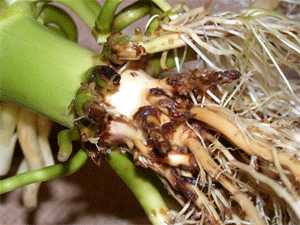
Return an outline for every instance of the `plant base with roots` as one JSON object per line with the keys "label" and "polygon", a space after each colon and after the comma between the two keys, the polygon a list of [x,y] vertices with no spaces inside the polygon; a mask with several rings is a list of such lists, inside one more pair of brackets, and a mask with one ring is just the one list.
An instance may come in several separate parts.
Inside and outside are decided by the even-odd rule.
{"label": "plant base with roots", "polygon": [[[83,83],[73,103],[76,115],[75,126],[80,133],[81,141],[93,160],[100,165],[103,158],[108,155],[111,161],[115,153],[109,154],[113,150],[132,153],[135,164],[154,170],[169,192],[182,206],[182,210],[172,217],[164,209],[159,221],[175,224],[197,223],[201,224],[298,224],[300,217],[300,203],[299,194],[300,170],[299,101],[300,81],[288,82],[281,69],[287,67],[299,74],[299,23],[272,11],[255,9],[244,10],[238,13],[209,14],[207,10],[210,0],[205,6],[192,10],[177,8],[169,17],[167,12],[158,17],[158,28],[150,36],[139,34],[123,37],[121,33],[112,33],[105,48],[113,63],[126,64],[123,66],[95,66],[87,73],[88,81]],[[73,115],[67,107],[84,78],[83,74],[88,68],[101,63],[106,64],[110,60],[98,61],[98,54],[61,40],[58,36],[52,35],[33,19],[18,13],[1,21],[1,40],[6,43],[2,52],[5,62],[1,68],[1,77],[5,85],[3,97],[25,105],[69,127],[73,127]],[[180,50],[184,49],[182,61],[202,58],[205,65],[215,71],[193,70],[162,79],[153,79],[135,65],[144,65],[146,57],[163,51],[159,69],[167,70],[167,51],[174,49],[174,55],[178,60]],[[75,160],[62,165],[58,165],[29,173],[34,182],[68,174],[77,170],[86,161],[87,153],[81,150]],[[25,185],[29,177],[23,174],[0,184],[0,193],[16,188],[21,182]],[[67,160],[71,151],[70,142],[76,138],[72,130],[61,133],[59,137],[70,139],[60,150],[60,161]],[[145,203],[154,199],[142,190],[149,190],[145,183],[130,176],[133,184]],[[227,68],[238,69],[243,75],[236,71],[218,72]],[[33,56],[28,64],[28,52],[34,52]],[[182,68],[177,59],[176,66],[179,73]],[[197,53],[185,58],[191,50]],[[30,87],[19,89],[17,84]],[[17,38],[21,32],[23,40]],[[57,49],[64,54],[57,54]],[[47,62],[50,57],[54,62]],[[41,40],[48,44],[41,44]]]}
{"label": "plant base with roots", "polygon": [[[193,70],[180,75],[159,79],[154,79],[131,63],[119,68],[99,66],[92,70],[89,80],[82,85],[74,102],[74,107],[78,116],[76,126],[81,133],[81,137],[92,158],[97,164],[101,164],[101,159],[112,150],[127,151],[133,154],[135,164],[155,171],[173,197],[182,205],[183,209],[168,222],[176,224],[194,222],[209,224],[218,224],[227,223],[246,224],[250,222],[254,224],[281,223],[293,222],[300,219],[300,207],[299,188],[300,176],[299,147],[300,141],[295,122],[281,123],[275,119],[271,121],[260,121],[244,118],[237,113],[214,103],[212,99],[206,94],[208,90],[216,91],[220,85],[238,80],[241,74],[237,71],[222,72]],[[282,213],[286,206],[288,208],[287,213]]]}

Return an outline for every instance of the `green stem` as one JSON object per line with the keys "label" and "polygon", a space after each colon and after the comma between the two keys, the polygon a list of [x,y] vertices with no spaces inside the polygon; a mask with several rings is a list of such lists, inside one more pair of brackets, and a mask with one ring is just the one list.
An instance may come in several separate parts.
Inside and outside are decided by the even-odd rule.
{"label": "green stem", "polygon": [[18,188],[29,184],[47,181],[57,177],[61,177],[70,175],[74,173],[79,169],[85,164],[89,157],[85,150],[81,149],[71,160],[63,164],[59,164],[43,168],[43,169],[29,171],[0,181],[0,194],[8,192]]}
{"label": "green stem", "polygon": [[[154,76],[156,77],[163,72],[164,72],[161,67],[160,64],[161,54],[160,52],[152,55],[147,65],[148,66],[147,70],[152,71],[154,70],[155,71]],[[174,51],[170,51],[168,54],[166,61],[166,66],[171,69],[175,67],[176,65],[175,60],[175,56]],[[190,61],[197,60],[197,54],[194,50],[189,47],[188,46],[185,59],[185,62]],[[178,48],[177,53],[178,56],[177,56],[180,62],[180,64],[183,59],[183,55],[184,55],[185,48]]]}
{"label": "green stem", "polygon": [[[55,6],[51,5],[45,5],[42,9],[37,19],[39,21],[40,21],[51,30],[56,29],[58,29],[58,31],[61,31],[64,37],[76,43],[77,41],[77,29],[75,24],[71,17],[69,15],[59,8]],[[51,26],[51,24],[54,24],[58,27]],[[53,31],[56,32],[56,30]]]}
{"label": "green stem", "polygon": [[151,2],[142,0],[143,1],[137,1],[121,10],[114,18],[111,28],[112,28],[112,32],[120,31],[127,27],[127,26],[145,16],[151,12]]}
{"label": "green stem", "polygon": [[72,152],[73,148],[72,141],[79,140],[80,138],[80,134],[76,129],[72,128],[72,129],[63,130],[59,132],[57,136],[57,140],[59,148],[58,156],[57,157],[60,162],[65,162],[70,156]]}
{"label": "green stem", "polygon": [[168,2],[167,0],[152,0],[152,2],[154,2],[163,12],[167,12],[167,11],[172,9],[172,8]]}
{"label": "green stem", "polygon": [[97,17],[101,10],[101,6],[94,0],[78,0],[74,1],[68,0],[56,0],[54,1],[62,4],[70,8],[87,26],[91,31],[95,25],[95,20],[96,22]]}
{"label": "green stem", "polygon": [[77,92],[80,87],[80,83],[85,80],[85,72],[97,63],[97,53],[93,52],[70,41],[53,34],[37,22],[23,14],[16,13],[0,23],[0,53],[1,63],[0,67],[1,75],[1,89],[0,96],[3,100],[15,102],[19,103],[47,116],[65,126],[72,127],[74,117],[68,107],[72,101]]}
{"label": "green stem", "polygon": [[108,161],[112,167],[118,174],[126,183],[134,194],[138,198],[140,203],[144,209],[150,221],[154,224],[167,224],[170,222],[171,216],[168,208],[161,192],[165,191],[162,186],[160,192],[157,187],[152,184],[155,183],[157,185],[161,184],[154,173],[148,170],[137,169],[137,167],[132,163],[132,159],[129,158],[128,155],[117,152],[113,152],[109,154]]}
{"label": "green stem", "polygon": [[100,12],[102,7],[101,6],[97,1],[98,0],[84,0],[84,1],[89,8],[93,11],[96,16],[98,16]]}
{"label": "green stem", "polygon": [[115,13],[117,8],[120,3],[124,1],[125,0],[106,0],[104,4],[102,9],[96,21],[96,29],[99,33],[100,34],[109,34],[111,31],[111,25],[114,19]]}

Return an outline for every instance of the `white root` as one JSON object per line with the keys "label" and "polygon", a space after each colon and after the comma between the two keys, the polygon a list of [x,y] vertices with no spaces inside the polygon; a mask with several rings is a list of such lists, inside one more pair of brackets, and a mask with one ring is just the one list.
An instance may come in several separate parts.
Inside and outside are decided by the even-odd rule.
{"label": "white root", "polygon": [[[33,170],[38,169],[45,167],[45,162],[43,156],[39,147],[37,133],[36,128],[37,116],[32,112],[26,109],[21,109],[18,120],[17,129],[19,142],[24,155],[25,160],[29,170]],[[33,183],[35,184],[28,185],[23,188],[23,202],[26,207],[33,208],[37,207],[37,201],[38,191],[41,183]]]}
{"label": "white root", "polygon": [[235,160],[231,161],[231,164],[251,174],[254,178],[263,183],[264,183],[274,190],[278,195],[279,196],[284,199],[287,204],[291,207],[298,218],[300,221],[300,197],[296,195],[297,196],[291,196],[287,190],[279,184],[273,180],[266,176],[262,174],[257,172],[253,167],[249,166]]}
{"label": "white root", "polygon": [[41,115],[36,115],[38,116],[37,127],[38,137],[38,141],[39,147],[43,156],[43,158],[45,162],[45,167],[50,166],[55,164],[54,159],[50,145],[49,140],[51,130],[52,126],[52,121],[47,118],[46,117]]}
{"label": "white root", "polygon": [[202,41],[196,33],[191,29],[184,27],[177,27],[165,25],[162,25],[162,28],[168,31],[181,33],[185,33],[189,35],[198,45],[204,48],[214,54],[219,55],[230,55],[239,53],[237,51],[232,49],[226,50],[220,50],[210,45],[206,42]]}
{"label": "white root", "polygon": [[[25,172],[29,170],[39,169],[45,167],[50,166],[55,164],[54,159],[49,142],[49,138],[51,127],[52,122],[48,119],[43,116],[39,115],[32,114],[32,116],[36,116],[37,122],[35,129],[37,137],[38,149],[38,152],[34,153],[40,155],[37,157],[43,157],[39,161],[34,163],[35,164],[34,168],[27,166],[26,158],[21,162],[25,164],[23,167],[21,163],[18,173]],[[22,195],[23,199],[23,202],[26,207],[33,208],[37,206],[38,202],[38,198],[37,198],[40,186],[41,183],[34,183],[23,187],[23,191]],[[34,133],[31,140],[31,141],[35,141]],[[24,128],[18,128],[22,130]],[[34,124],[31,125],[34,126]]]}
{"label": "white root", "polygon": [[8,103],[0,102],[0,176],[6,175],[10,168],[14,151],[15,146],[17,139],[17,133],[15,133],[16,126],[19,109],[18,106],[13,105]]}
{"label": "white root", "polygon": [[[276,12],[268,11],[260,9],[249,9],[236,13],[229,12],[217,14],[210,14],[201,8],[190,10],[171,22],[163,24],[163,29],[165,29],[166,35],[171,35],[170,32],[179,33],[182,40],[193,49],[208,66],[214,69],[221,70],[225,70],[231,68],[235,68],[239,70],[249,78],[254,77],[248,84],[246,88],[251,87],[253,81],[259,81],[260,85],[259,89],[251,91],[249,94],[259,93],[267,96],[273,92],[281,89],[278,84],[284,83],[295,98],[299,100],[292,87],[292,84],[284,77],[283,65],[292,69],[299,73],[299,45],[300,41],[299,36],[299,22],[291,20]],[[278,1],[268,1],[262,6],[270,8],[274,8]],[[235,85],[229,85],[228,91],[232,92]],[[226,57],[226,53],[230,53],[230,57]],[[198,15],[194,12],[199,11]],[[260,100],[262,96],[256,99]],[[270,7],[266,5],[270,3]],[[152,44],[151,40],[148,44]],[[269,76],[264,75],[269,73]]]}

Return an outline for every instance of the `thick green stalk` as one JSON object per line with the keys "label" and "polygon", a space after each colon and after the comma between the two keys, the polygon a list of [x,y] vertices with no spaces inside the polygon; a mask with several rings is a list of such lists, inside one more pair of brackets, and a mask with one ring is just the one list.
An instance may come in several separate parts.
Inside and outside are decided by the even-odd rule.
{"label": "thick green stalk", "polygon": [[1,90],[0,95],[1,99],[16,102],[45,115],[58,122],[69,127],[73,127],[73,116],[68,107],[72,101],[81,83],[85,79],[84,75],[86,71],[96,63],[96,53],[51,33],[44,27],[37,22],[23,14],[16,13],[8,18],[0,22],[0,55],[1,63],[0,67],[1,77]]}

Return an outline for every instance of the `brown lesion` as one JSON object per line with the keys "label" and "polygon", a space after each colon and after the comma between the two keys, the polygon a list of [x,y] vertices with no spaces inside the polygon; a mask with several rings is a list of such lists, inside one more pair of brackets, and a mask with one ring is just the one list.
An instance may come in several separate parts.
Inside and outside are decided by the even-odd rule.
{"label": "brown lesion", "polygon": [[153,105],[154,105],[160,110],[167,115],[173,120],[180,122],[192,117],[193,115],[188,111],[189,109],[192,105],[190,101],[186,101],[185,99],[181,99],[180,104],[177,98],[176,100],[174,97],[170,96],[162,89],[156,88],[152,88],[147,98],[149,102]]}
{"label": "brown lesion", "polygon": [[188,72],[166,78],[166,83],[172,86],[180,95],[184,95],[186,96],[192,91],[199,93],[201,93],[218,86],[226,83],[230,83],[237,79],[241,76],[240,72],[236,70],[225,71],[223,72],[219,71],[213,72],[205,70],[194,69]]}
{"label": "brown lesion", "polygon": [[161,112],[154,106],[145,106],[140,108],[139,109],[135,115],[134,113],[133,119],[138,126],[142,128],[144,132],[147,137],[155,146],[157,150],[158,155],[163,156],[165,156],[171,149],[171,147],[163,132],[162,132],[160,124],[161,124],[160,120]]}
{"label": "brown lesion", "polygon": [[113,32],[107,39],[107,46],[109,54],[108,57],[112,62],[118,65],[121,65],[125,63],[130,60],[139,60],[142,56],[146,55],[146,51],[144,47],[140,45],[135,41],[134,41],[132,37],[128,35],[124,35],[120,32]]}
{"label": "brown lesion", "polygon": [[139,75],[135,72],[130,72],[130,75],[133,77],[135,77]]}
{"label": "brown lesion", "polygon": [[149,156],[151,156],[151,160],[153,160],[158,163],[168,165],[176,168],[180,168],[187,171],[194,171],[198,169],[197,164],[193,156],[188,152],[187,148],[185,148],[172,141],[174,137],[173,134],[176,129],[180,124],[177,120],[170,117],[170,121],[165,123],[161,122],[161,117],[163,114],[157,107],[150,105],[142,107],[138,109],[138,112],[133,116],[133,120],[137,127],[142,128],[145,138],[153,144],[153,148],[151,154],[149,152]]}
{"label": "brown lesion", "polygon": [[177,171],[173,168],[171,168],[171,179],[173,182],[173,183],[175,190],[179,191],[188,199],[193,201],[194,200],[198,198],[198,196],[196,192],[188,186],[185,184],[187,184],[183,178],[178,175]]}

